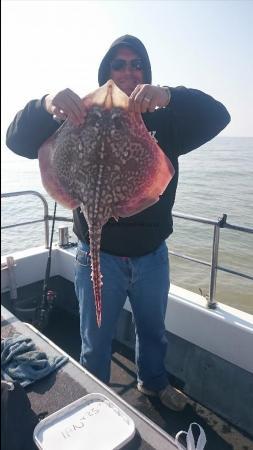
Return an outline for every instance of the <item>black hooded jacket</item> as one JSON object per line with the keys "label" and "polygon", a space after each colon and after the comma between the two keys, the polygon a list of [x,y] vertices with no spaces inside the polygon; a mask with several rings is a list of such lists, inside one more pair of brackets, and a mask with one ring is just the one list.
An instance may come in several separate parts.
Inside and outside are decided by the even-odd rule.
{"label": "black hooded jacket", "polygon": [[[118,256],[139,256],[144,255],[155,250],[173,231],[172,212],[178,180],[178,157],[199,147],[216,136],[230,121],[229,114],[224,106],[210,96],[196,89],[190,89],[180,86],[175,88],[171,87],[171,99],[169,105],[164,108],[157,109],[152,113],[146,113],[142,115],[145,124],[148,130],[171,161],[175,170],[175,175],[158,202],[140,213],[128,218],[120,218],[118,222],[111,218],[104,226],[102,231],[101,250]],[[31,100],[15,117],[8,129],[6,142],[8,147],[17,154],[33,159],[38,157],[38,151],[43,142],[55,132],[59,125],[44,108],[41,100]],[[99,85],[103,85],[110,78],[110,62],[119,46],[128,46],[137,53],[144,63],[144,79],[146,84],[151,84],[152,80],[151,66],[147,52],[141,41],[135,37],[127,35],[116,40],[105,55],[99,67],[98,76]],[[74,225],[73,229],[78,238],[83,241],[89,242],[88,227],[80,208],[73,211]]]}

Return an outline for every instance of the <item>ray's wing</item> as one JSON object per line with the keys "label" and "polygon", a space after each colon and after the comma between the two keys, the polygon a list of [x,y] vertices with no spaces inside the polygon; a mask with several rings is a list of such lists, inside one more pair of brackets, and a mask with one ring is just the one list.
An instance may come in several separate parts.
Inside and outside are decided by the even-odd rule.
{"label": "ray's wing", "polygon": [[80,202],[77,198],[73,198],[68,191],[66,186],[61,182],[56,173],[55,168],[54,162],[55,148],[55,142],[56,138],[64,125],[64,123],[51,138],[46,141],[43,144],[40,148],[38,154],[39,164],[41,176],[42,183],[48,194],[63,206],[70,209],[73,209],[79,206]]}
{"label": "ray's wing", "polygon": [[115,212],[117,216],[124,217],[128,217],[136,214],[151,206],[157,202],[167,187],[175,173],[174,168],[169,159],[157,144],[155,140],[149,133],[144,123],[140,114],[129,113],[129,119],[130,123],[127,142],[127,158],[124,162],[122,169],[121,186],[122,191],[122,184],[125,184],[124,188],[125,196],[116,206]]}

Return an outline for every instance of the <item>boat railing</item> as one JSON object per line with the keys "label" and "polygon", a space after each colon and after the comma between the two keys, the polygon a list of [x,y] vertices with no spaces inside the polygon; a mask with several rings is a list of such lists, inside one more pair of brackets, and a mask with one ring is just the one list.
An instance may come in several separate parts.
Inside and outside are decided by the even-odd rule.
{"label": "boat railing", "polygon": [[[172,251],[169,251],[169,254],[206,266],[210,267],[209,293],[206,297],[207,301],[207,306],[212,309],[215,309],[217,304],[215,297],[216,297],[216,288],[217,272],[220,271],[226,272],[246,279],[253,280],[253,276],[240,272],[218,264],[220,233],[220,229],[224,228],[245,233],[253,233],[253,228],[240,226],[228,223],[226,214],[223,214],[223,216],[215,221],[206,218],[174,212],[173,217],[194,222],[197,222],[213,226],[213,234],[212,249],[211,262],[203,260]],[[0,194],[2,198],[12,197],[24,195],[33,195],[38,197],[42,201],[44,209],[44,217],[40,219],[3,226],[1,226],[1,229],[5,229],[32,224],[40,222],[44,222],[45,230],[45,248],[49,248],[49,220],[53,220],[53,216],[49,214],[49,210],[47,201],[44,196],[36,191],[28,190],[24,191]],[[56,216],[54,220],[59,221],[73,222],[73,219],[62,216]]]}

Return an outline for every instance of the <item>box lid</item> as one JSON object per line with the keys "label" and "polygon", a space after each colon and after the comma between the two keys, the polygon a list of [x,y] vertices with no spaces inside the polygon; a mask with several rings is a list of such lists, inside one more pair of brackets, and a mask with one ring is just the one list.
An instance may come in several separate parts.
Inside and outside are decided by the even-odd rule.
{"label": "box lid", "polygon": [[41,421],[34,429],[34,440],[37,446],[41,450],[54,450],[58,449],[65,450],[90,450],[110,450],[119,449],[132,439],[135,433],[135,426],[133,420],[122,410],[114,403],[105,396],[99,393],[92,393],[81,398],[49,416]]}

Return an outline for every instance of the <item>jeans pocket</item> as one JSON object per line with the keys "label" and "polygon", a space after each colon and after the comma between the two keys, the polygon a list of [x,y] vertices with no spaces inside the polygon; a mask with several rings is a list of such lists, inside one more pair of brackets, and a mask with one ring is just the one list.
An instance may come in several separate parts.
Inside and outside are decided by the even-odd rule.
{"label": "jeans pocket", "polygon": [[76,258],[76,263],[81,266],[86,267],[90,267],[91,263],[91,261],[90,252],[79,249],[77,249]]}
{"label": "jeans pocket", "polygon": [[154,253],[155,257],[157,260],[157,262],[163,263],[167,263],[169,258],[168,257],[168,249],[165,243],[163,243]]}

